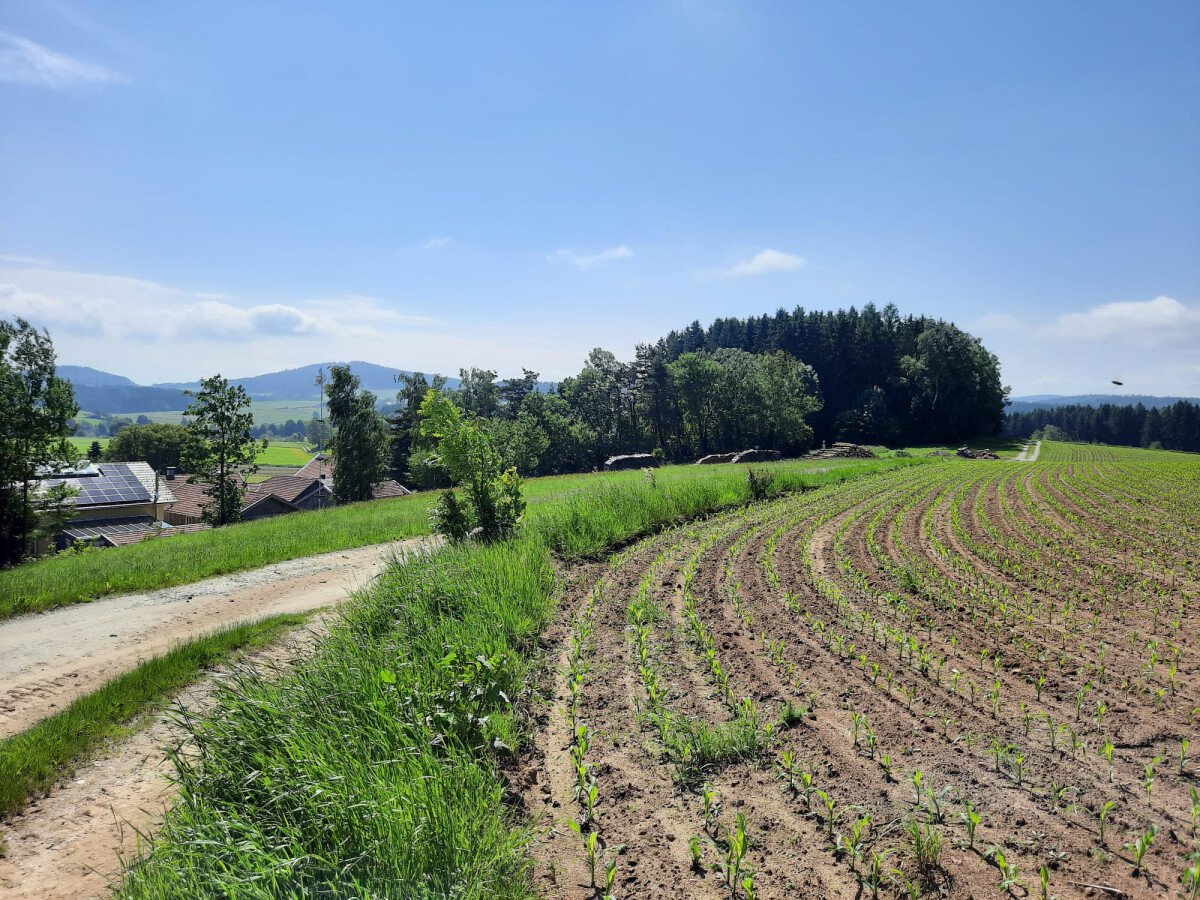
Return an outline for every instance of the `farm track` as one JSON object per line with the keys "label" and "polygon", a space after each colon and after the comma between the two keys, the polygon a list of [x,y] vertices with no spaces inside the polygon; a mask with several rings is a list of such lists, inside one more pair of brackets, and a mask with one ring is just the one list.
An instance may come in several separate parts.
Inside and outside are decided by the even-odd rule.
{"label": "farm track", "polygon": [[[614,556],[607,567],[576,571],[564,593],[561,622],[548,637],[558,654],[536,748],[522,770],[522,796],[536,826],[534,881],[548,897],[594,897],[585,844],[595,834],[596,884],[603,884],[605,863],[614,862],[616,896],[747,897],[746,872],[758,897],[872,896],[871,857],[880,853],[880,896],[900,896],[905,881],[921,885],[921,896],[1003,897],[991,848],[1000,847],[1026,890],[1036,892],[1040,865],[1059,899],[1088,896],[1088,885],[1102,884],[1136,898],[1170,896],[1195,842],[1192,798],[1200,761],[1178,762],[1182,738],[1200,748],[1195,712],[1200,703],[1196,514],[1200,465],[1184,457],[1157,466],[1093,448],[1050,444],[1037,462],[947,462],[763,503],[656,536]],[[939,865],[921,870],[904,827],[912,820],[942,834]],[[750,726],[759,737],[753,748],[696,759],[697,734],[743,735]],[[725,877],[741,815],[749,843],[732,888]],[[1130,843],[1153,823],[1158,833],[1136,876]],[[968,803],[980,818],[971,847],[962,813]],[[1096,812],[1110,800],[1102,843]],[[781,720],[784,702],[797,704],[788,723]],[[695,840],[701,863],[693,867],[689,842]],[[710,789],[720,805],[706,816]]]}
{"label": "farm track", "polygon": [[16,734],[69,705],[74,700],[150,658],[205,633],[271,615],[312,610],[344,600],[354,590],[364,587],[395,557],[420,550],[429,544],[427,539],[411,539],[292,560],[257,569],[150,592],[118,596],[0,621],[0,738]]}

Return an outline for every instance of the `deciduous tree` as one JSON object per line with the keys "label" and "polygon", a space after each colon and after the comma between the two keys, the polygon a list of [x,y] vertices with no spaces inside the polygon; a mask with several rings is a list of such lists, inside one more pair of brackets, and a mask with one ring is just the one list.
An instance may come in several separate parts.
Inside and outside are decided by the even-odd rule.
{"label": "deciduous tree", "polygon": [[219,374],[201,380],[200,391],[186,393],[194,399],[186,409],[188,435],[181,454],[182,465],[190,474],[189,483],[210,483],[210,501],[203,507],[202,520],[215,526],[222,526],[240,521],[244,493],[245,477],[257,471],[255,460],[258,452],[267,446],[267,440],[259,442],[252,437],[253,420],[250,397],[241,385],[232,385]]}
{"label": "deciduous tree", "polygon": [[39,512],[34,482],[40,471],[49,466],[67,461],[72,455],[67,439],[70,433],[70,420],[79,413],[70,382],[57,376],[55,351],[48,332],[37,329],[22,319],[11,321],[0,320],[0,567],[18,563],[27,553],[38,522]]}

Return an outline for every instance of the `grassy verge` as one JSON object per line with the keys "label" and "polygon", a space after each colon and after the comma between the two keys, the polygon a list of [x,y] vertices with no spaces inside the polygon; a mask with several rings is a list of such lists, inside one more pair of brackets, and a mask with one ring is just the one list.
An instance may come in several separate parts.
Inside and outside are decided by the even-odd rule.
{"label": "grassy verge", "polygon": [[[301,557],[428,534],[430,509],[437,499],[433,491],[393,500],[370,502],[288,515],[91,553],[45,559],[0,572],[0,619],[105,596],[167,587]],[[548,477],[527,481],[530,521],[586,513],[596,488],[612,489],[613,494],[603,494],[606,505],[618,504],[628,511],[608,511],[609,524],[587,538],[579,552],[595,552],[607,543],[630,536],[616,533],[611,525],[612,515],[643,515],[639,528],[645,527],[645,514],[636,512],[655,497],[645,492],[646,480],[642,471]],[[745,466],[669,466],[655,472],[660,498],[688,495],[693,498],[661,521],[744,500],[746,489]],[[833,472],[888,468],[903,461],[832,460],[819,462],[788,461],[760,466],[774,473],[781,484],[818,483]],[[569,526],[584,531],[586,524]]]}
{"label": "grassy verge", "polygon": [[[744,470],[699,477],[596,483],[586,492],[545,505],[519,540],[492,546],[454,546],[392,568],[374,588],[349,603],[315,655],[279,680],[244,677],[222,689],[216,710],[193,725],[197,755],[176,761],[182,795],[151,847],[125,874],[120,894],[126,897],[230,896],[255,897],[343,895],[400,897],[521,898],[532,896],[524,847],[530,835],[504,801],[506,790],[497,762],[522,740],[539,638],[558,603],[553,548],[569,553],[591,552],[681,519],[747,499]],[[856,466],[857,475],[894,466]],[[590,509],[602,524],[588,523]]]}
{"label": "grassy verge", "polygon": [[173,695],[194,680],[199,671],[226,660],[234,651],[262,647],[284,631],[304,623],[305,615],[284,614],[226,629],[175,648],[114,679],[92,693],[78,699],[62,711],[19,734],[0,740],[0,816],[22,807],[33,793],[50,787],[68,768],[91,756],[104,741],[123,735],[140,716],[163,708]]}

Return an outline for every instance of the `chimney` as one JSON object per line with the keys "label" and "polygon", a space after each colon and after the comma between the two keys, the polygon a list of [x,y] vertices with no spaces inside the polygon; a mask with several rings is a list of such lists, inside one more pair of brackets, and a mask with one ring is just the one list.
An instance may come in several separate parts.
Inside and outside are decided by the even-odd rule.
{"label": "chimney", "polygon": [[177,471],[176,467],[166,467],[166,480],[174,480]]}

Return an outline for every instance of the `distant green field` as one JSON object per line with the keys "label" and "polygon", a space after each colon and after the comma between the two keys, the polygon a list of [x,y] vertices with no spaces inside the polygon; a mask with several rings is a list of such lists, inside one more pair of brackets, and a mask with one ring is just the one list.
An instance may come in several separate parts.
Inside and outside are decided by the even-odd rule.
{"label": "distant green field", "polygon": [[[289,420],[309,421],[318,411],[318,405],[315,399],[309,400],[252,401],[251,410],[256,424],[273,424],[280,425]],[[117,415],[136,421],[139,416],[144,415],[152,422],[179,424],[184,416],[183,410],[122,413]]]}
{"label": "distant green field", "polygon": [[272,441],[265,451],[260,452],[255,461],[261,466],[299,467],[305,465],[312,457],[312,453],[307,449],[307,445],[301,442]]}
{"label": "distant green field", "polygon": [[[295,469],[304,465],[312,458],[312,454],[304,443],[291,441],[272,441],[266,450],[258,454],[256,461],[259,465],[291,469]],[[72,437],[68,439],[72,446],[81,456],[87,453],[93,441],[98,440],[102,448],[107,448],[110,438]],[[277,472],[270,474],[281,474]]]}
{"label": "distant green field", "polygon": [[93,441],[99,441],[102,448],[106,448],[110,438],[78,437],[70,437],[68,440],[74,449],[82,455],[86,455]]}

